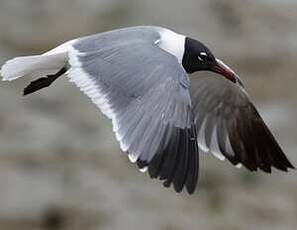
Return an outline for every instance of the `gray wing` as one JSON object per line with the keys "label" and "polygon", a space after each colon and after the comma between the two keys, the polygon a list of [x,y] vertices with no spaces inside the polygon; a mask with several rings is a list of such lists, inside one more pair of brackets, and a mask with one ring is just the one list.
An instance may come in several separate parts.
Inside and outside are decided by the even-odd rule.
{"label": "gray wing", "polygon": [[220,77],[215,76],[213,77],[200,77],[191,81],[191,87],[190,92],[193,103],[193,107],[197,128],[199,146],[206,151],[212,152],[223,160],[225,157],[235,165],[242,164],[251,171],[255,171],[259,168],[266,172],[271,172],[271,166],[281,170],[287,171],[287,168],[294,168],[285,155],[253,105],[250,101],[246,93],[239,87],[233,83]]}
{"label": "gray wing", "polygon": [[75,82],[108,117],[112,119],[114,131],[123,151],[128,151],[130,160],[136,162],[140,169],[148,169],[150,177],[164,180],[164,185],[169,187],[172,182],[175,190],[180,192],[185,185],[189,193],[193,192],[197,183],[199,162],[198,157],[198,149],[188,86],[189,81],[187,76],[175,57],[160,49],[155,43],[160,37],[158,32],[152,27],[138,27],[109,32],[84,38],[76,42],[69,54],[71,67],[68,74],[71,80]]}

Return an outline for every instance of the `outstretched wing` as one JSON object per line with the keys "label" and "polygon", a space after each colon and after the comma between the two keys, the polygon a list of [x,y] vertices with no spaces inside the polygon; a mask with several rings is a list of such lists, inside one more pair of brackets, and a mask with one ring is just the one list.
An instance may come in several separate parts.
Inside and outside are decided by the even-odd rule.
{"label": "outstretched wing", "polygon": [[271,166],[284,171],[293,167],[285,155],[255,108],[244,91],[239,87],[233,83],[220,77],[215,76],[213,77],[200,77],[192,80],[190,92],[193,103],[193,107],[194,111],[197,129],[199,146],[205,151],[209,151],[221,159],[226,158],[236,165],[240,163],[253,172],[259,168],[266,172],[271,172]]}
{"label": "outstretched wing", "polygon": [[175,57],[159,48],[157,44],[160,36],[156,29],[149,27],[138,27],[136,28],[123,29],[83,38],[74,43],[69,53],[69,63],[71,67],[68,74],[69,78],[90,98],[113,123],[113,128],[122,150],[129,153],[129,157],[132,162],[137,162],[138,167],[143,170],[148,168],[149,173],[152,178],[158,178],[164,181],[164,185],[169,187],[172,182],[176,191],[180,192],[185,185],[189,193],[193,192],[197,183],[199,162],[195,126],[193,120],[191,102],[188,89],[189,79]]}

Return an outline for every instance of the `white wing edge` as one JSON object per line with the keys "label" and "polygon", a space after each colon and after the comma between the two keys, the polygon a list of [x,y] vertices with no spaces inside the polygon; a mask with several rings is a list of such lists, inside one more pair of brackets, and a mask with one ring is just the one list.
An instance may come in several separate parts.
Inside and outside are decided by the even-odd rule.
{"label": "white wing edge", "polygon": [[[78,88],[86,95],[90,98],[95,105],[100,109],[102,113],[112,120],[113,130],[115,134],[117,140],[120,144],[120,147],[124,153],[129,149],[123,142],[121,137],[117,131],[118,129],[118,125],[116,119],[116,114],[112,108],[108,98],[100,89],[100,87],[92,77],[81,68],[82,64],[77,57],[84,54],[76,50],[74,47],[70,46],[69,51],[69,63],[71,67],[67,74],[67,75],[71,82],[75,83]],[[134,158],[128,155],[131,162],[135,163],[137,159]]]}

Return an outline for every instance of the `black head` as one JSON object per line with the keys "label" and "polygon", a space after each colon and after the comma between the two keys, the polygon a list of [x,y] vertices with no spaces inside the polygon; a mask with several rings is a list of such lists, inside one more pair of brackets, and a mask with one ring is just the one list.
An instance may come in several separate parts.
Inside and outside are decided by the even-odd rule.
{"label": "black head", "polygon": [[219,74],[234,82],[238,81],[236,80],[237,77],[233,70],[225,64],[220,60],[215,58],[213,54],[211,52],[205,45],[198,41],[197,40],[186,37],[185,42],[185,49],[182,61],[182,64],[187,73],[191,73],[199,71],[211,71]]}

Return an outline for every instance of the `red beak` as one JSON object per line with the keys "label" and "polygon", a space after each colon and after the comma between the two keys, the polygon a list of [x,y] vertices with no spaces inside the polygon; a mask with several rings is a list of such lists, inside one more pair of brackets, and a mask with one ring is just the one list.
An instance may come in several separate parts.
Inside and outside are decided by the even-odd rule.
{"label": "red beak", "polygon": [[216,64],[211,68],[211,72],[212,71],[221,75],[235,83],[236,81],[236,75],[234,71],[228,66],[219,59],[216,59]]}

